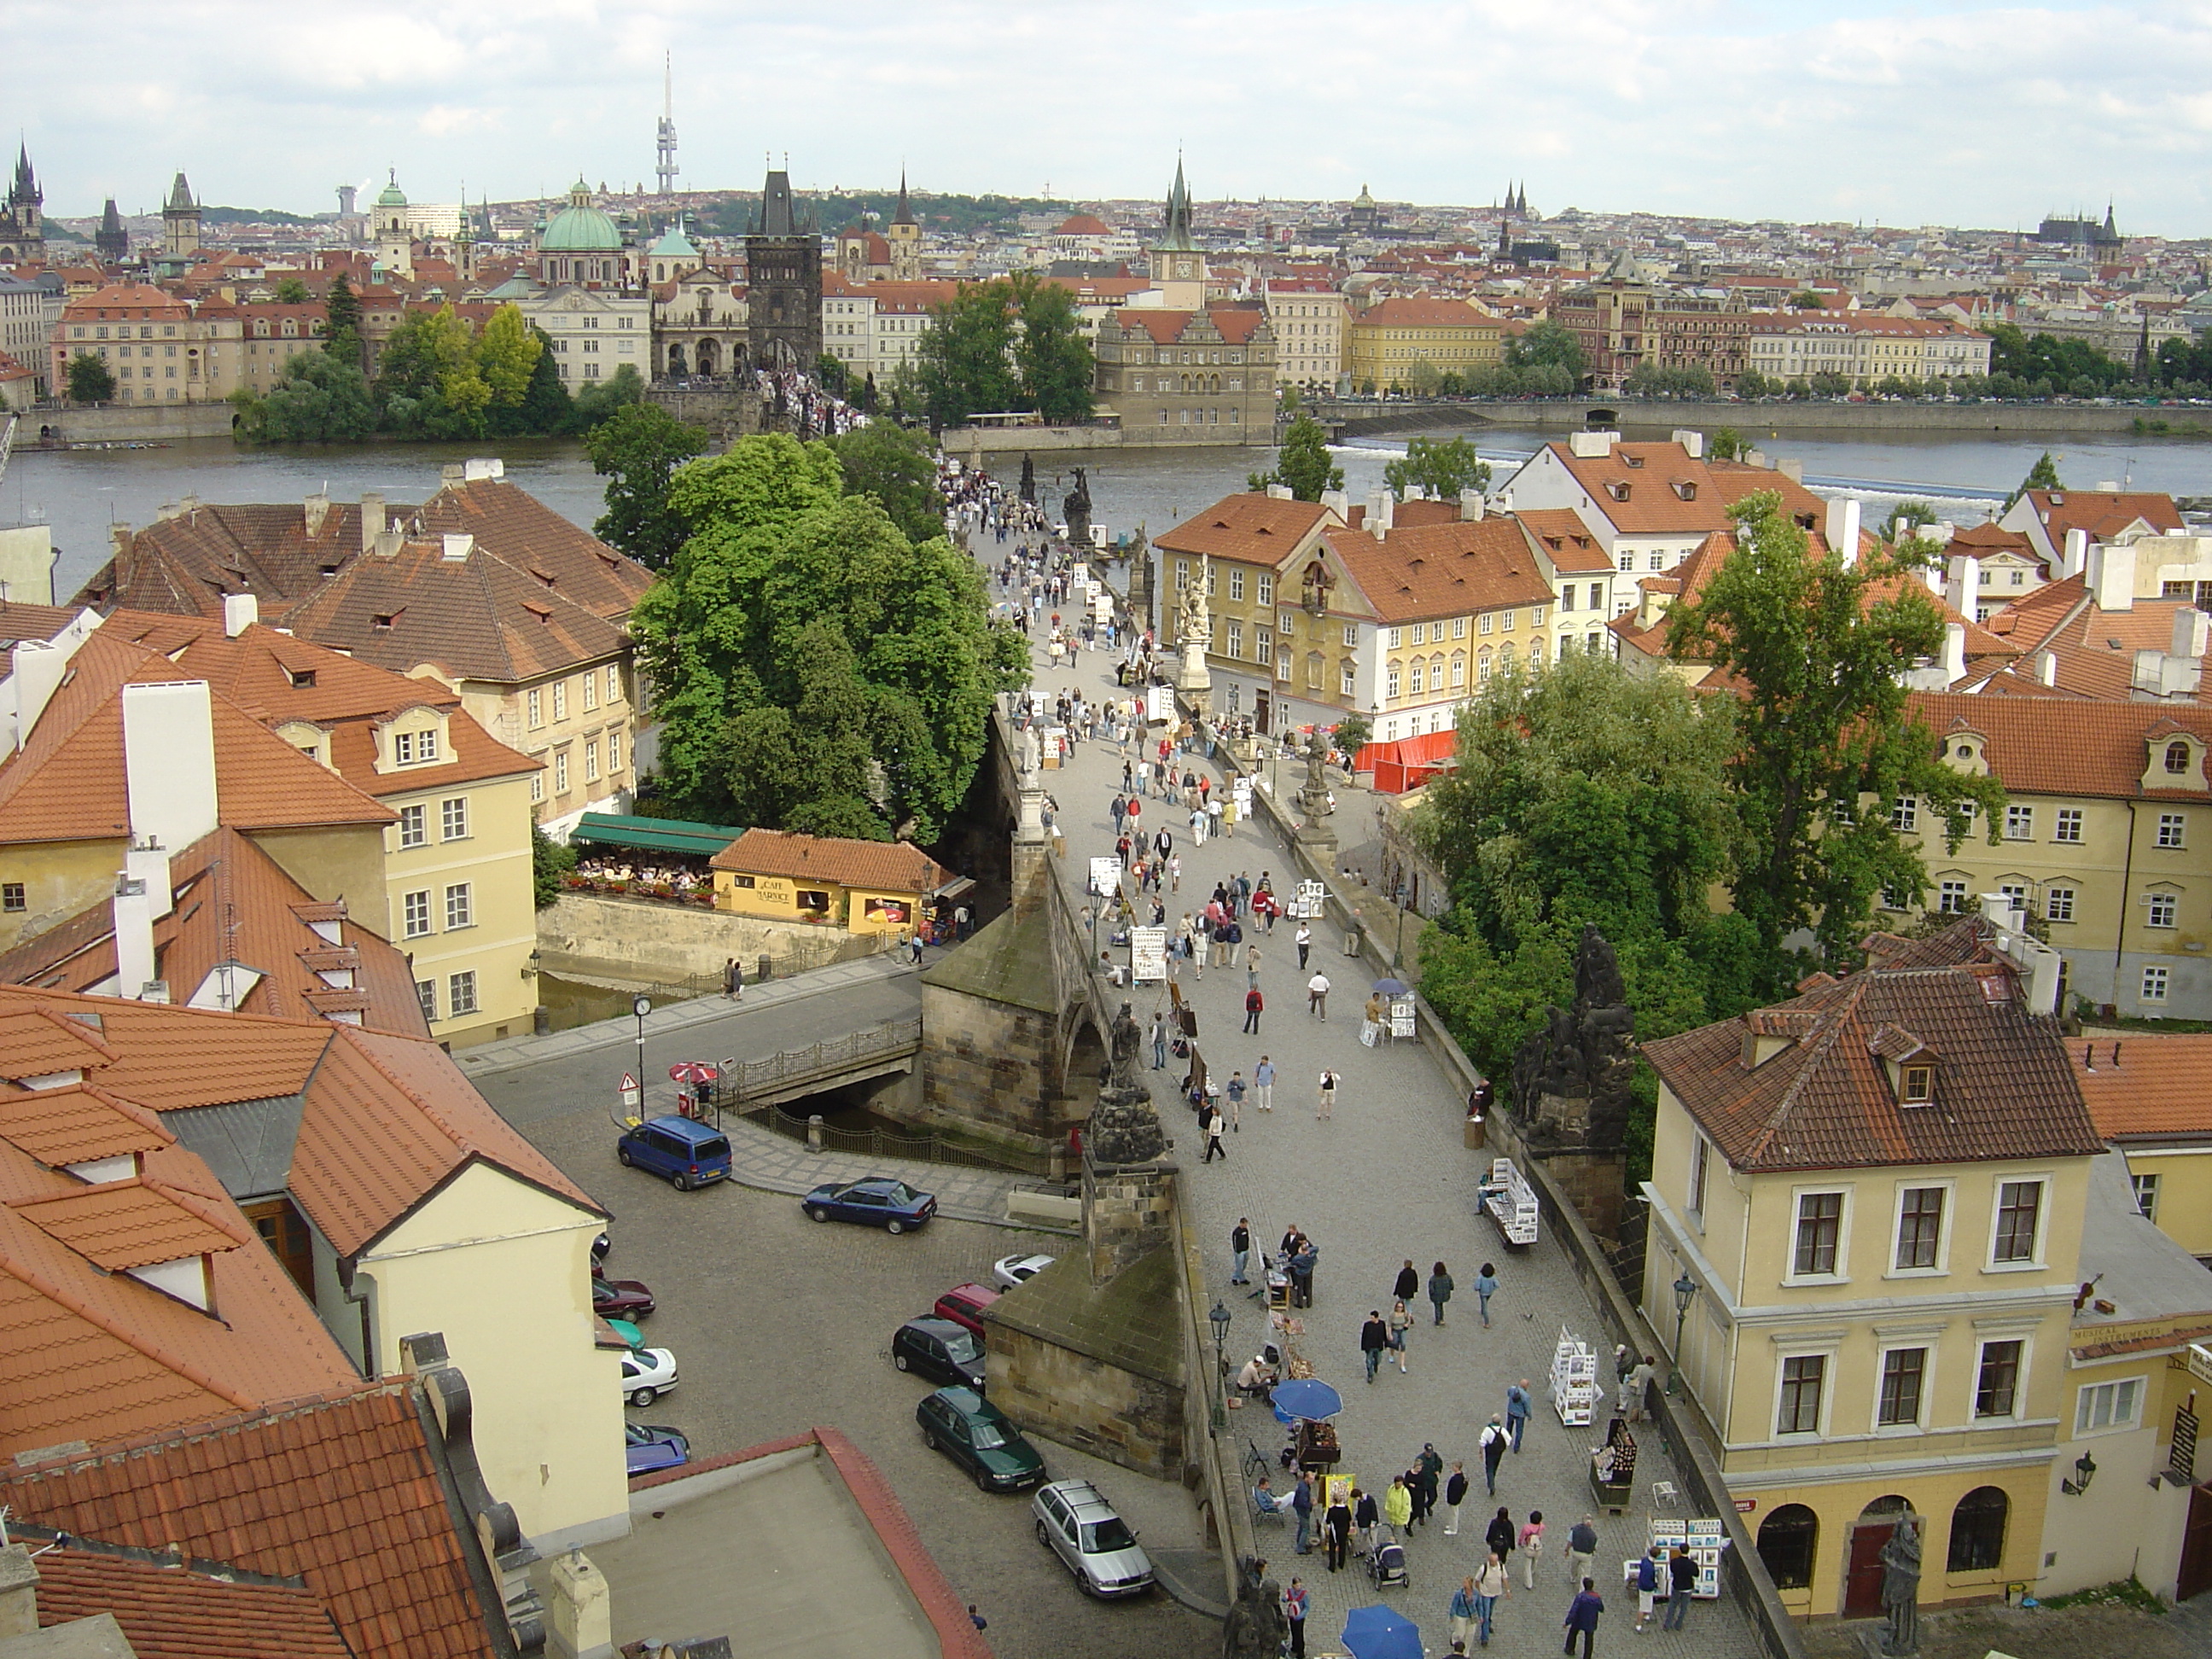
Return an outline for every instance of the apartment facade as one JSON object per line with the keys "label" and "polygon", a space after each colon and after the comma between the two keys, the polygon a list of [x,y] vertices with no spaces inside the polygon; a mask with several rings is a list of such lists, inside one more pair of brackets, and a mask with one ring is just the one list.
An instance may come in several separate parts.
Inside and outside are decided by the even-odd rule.
{"label": "apartment facade", "polygon": [[1876,313],[1821,311],[1753,313],[1747,322],[1747,366],[1770,380],[1784,380],[1825,374],[1841,374],[1863,389],[1891,376],[1921,382],[1990,374],[1990,337],[1947,319],[1905,319]]}
{"label": "apartment facade", "polygon": [[1276,336],[1266,313],[1257,308],[1224,307],[1208,310],[1171,310],[1126,304],[1101,316],[1096,337],[1096,398],[1099,411],[1119,417],[1124,446],[1260,446],[1274,442]]}
{"label": "apartment facade", "polygon": [[872,374],[881,386],[902,367],[918,364],[920,343],[932,324],[934,307],[957,298],[960,284],[949,281],[856,281],[834,274],[825,274],[823,284],[823,349],[844,363],[855,385]]}
{"label": "apartment facade", "polygon": [[1349,316],[1345,324],[1344,367],[1356,389],[1382,392],[1433,391],[1442,373],[1462,374],[1496,366],[1501,360],[1504,331],[1500,320],[1471,302],[1423,297],[1389,298]]}
{"label": "apartment facade", "polygon": [[652,299],[645,293],[565,284],[512,299],[526,320],[548,335],[549,348],[563,384],[572,392],[592,382],[611,379],[625,365],[647,379],[651,374]]}
{"label": "apartment facade", "polygon": [[1692,1285],[1675,1362],[1712,1431],[1729,1489],[1750,1512],[1760,1553],[1787,1607],[1802,1616],[1870,1616],[1881,1611],[1881,1551],[1901,1514],[1916,1517],[1922,1540],[1922,1603],[2000,1597],[2008,1583],[2039,1580],[2059,1447],[2077,1407],[2067,1366],[2092,1162],[2103,1146],[2070,1070],[2055,1017],[2060,966],[2010,915],[1999,924],[1972,916],[1932,940],[1879,943],[1869,968],[1840,981],[1818,976],[1793,1000],[1646,1046],[1661,1080],[1652,1179],[1643,1187],[1652,1224],[1643,1306],[1664,1342],[1674,1331],[1678,1282]]}
{"label": "apartment facade", "polygon": [[1624,252],[1600,283],[1562,295],[1551,307],[1551,318],[1572,332],[1583,348],[1587,371],[1600,389],[1617,389],[1638,368],[1700,368],[1711,373],[1720,389],[1730,389],[1747,365],[1750,315],[1728,295],[1672,293],[1637,278],[1634,260]]}
{"label": "apartment facade", "polygon": [[0,276],[0,352],[33,371],[38,395],[44,396],[52,383],[50,378],[55,327],[60,321],[65,304],[64,289],[60,277],[50,272],[33,276]]}
{"label": "apartment facade", "polygon": [[327,328],[327,307],[319,303],[284,304],[273,302],[240,304],[236,308],[241,322],[241,356],[239,376],[245,388],[257,395],[265,394],[280,379],[293,358],[303,351],[321,351]]}
{"label": "apartment facade", "polygon": [[1267,282],[1264,289],[1266,309],[1277,340],[1276,380],[1279,385],[1297,386],[1302,392],[1334,392],[1345,366],[1345,339],[1349,308],[1344,295],[1331,284],[1316,280],[1287,280]]}
{"label": "apartment facade", "polygon": [[226,301],[191,301],[143,283],[118,283],[68,301],[53,331],[47,354],[50,386],[65,387],[68,362],[81,353],[100,358],[116,378],[116,402],[127,404],[220,402],[241,385],[243,317]]}

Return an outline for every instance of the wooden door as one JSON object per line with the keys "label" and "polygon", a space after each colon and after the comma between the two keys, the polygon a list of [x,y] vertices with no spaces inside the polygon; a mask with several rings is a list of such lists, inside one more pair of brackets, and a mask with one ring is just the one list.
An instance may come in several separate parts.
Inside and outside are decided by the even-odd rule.
{"label": "wooden door", "polygon": [[1844,1590],[1843,1617],[1850,1618],[1879,1617],[1883,1612],[1881,1595],[1885,1570],[1880,1554],[1893,1532],[1893,1520],[1855,1526],[1851,1536],[1849,1564]]}
{"label": "wooden door", "polygon": [[1255,692],[1255,731],[1261,735],[1269,735],[1270,694],[1267,688],[1261,686]]}
{"label": "wooden door", "polygon": [[2181,1554],[2177,1591],[2178,1599],[2187,1599],[2212,1588],[2212,1482],[2192,1488]]}

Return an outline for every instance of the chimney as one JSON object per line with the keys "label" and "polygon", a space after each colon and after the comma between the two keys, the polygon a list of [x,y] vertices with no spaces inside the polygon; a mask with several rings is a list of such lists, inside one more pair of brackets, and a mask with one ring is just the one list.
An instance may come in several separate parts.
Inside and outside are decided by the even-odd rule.
{"label": "chimney", "polygon": [[502,480],[504,466],[503,460],[496,458],[477,458],[466,460],[463,466],[464,479],[467,482]]}
{"label": "chimney", "polygon": [[112,897],[112,916],[117,963],[117,994],[131,1000],[151,1000],[144,994],[157,980],[150,898],[146,881],[119,872]]}
{"label": "chimney", "polygon": [[150,918],[156,921],[168,915],[173,907],[169,849],[151,836],[134,838],[126,853],[125,876],[143,883],[149,901]]}
{"label": "chimney", "polygon": [[466,483],[467,469],[465,464],[447,463],[441,469],[441,489]]}
{"label": "chimney", "polygon": [[1701,431],[1687,429],[1674,429],[1671,434],[1671,441],[1681,447],[1691,459],[1702,459],[1705,435]]}
{"label": "chimney", "polygon": [[152,837],[172,849],[185,849],[216,828],[219,821],[210,687],[205,681],[126,684],[123,689],[125,766],[131,830],[134,837]]}
{"label": "chimney", "polygon": [[40,1576],[28,1547],[19,1544],[0,1549],[0,1644],[12,1645],[15,1638],[36,1637],[40,1630],[36,1597]]}
{"label": "chimney", "polygon": [[306,535],[311,538],[318,536],[329,512],[331,503],[326,486],[305,498],[304,511]]}
{"label": "chimney", "polygon": [[2055,688],[2057,671],[2057,660],[2055,652],[2045,649],[2035,653],[2033,659],[2035,676],[2039,684],[2049,688]]}
{"label": "chimney", "polygon": [[1762,449],[1753,448],[1743,458],[1747,464],[1753,467],[1764,470],[1769,468],[1769,458]]}
{"label": "chimney", "polygon": [[2081,574],[2087,567],[2088,539],[2086,530],[2077,527],[2066,531],[2059,561],[2058,579],[2063,580]]}
{"label": "chimney", "polygon": [[2119,494],[2119,484],[2118,481],[2107,480],[2098,483],[2097,492],[2109,494]]}
{"label": "chimney", "polygon": [[1295,499],[1294,492],[1289,486],[1279,483],[1273,483],[1267,486],[1267,494],[1269,498],[1278,500],[1289,500]]}
{"label": "chimney", "polygon": [[1340,522],[1349,523],[1350,506],[1348,494],[1341,489],[1324,491],[1321,497],[1321,504],[1334,514]]}
{"label": "chimney", "polygon": [[225,636],[234,639],[258,622],[258,596],[249,592],[227,595],[223,598]]}
{"label": "chimney", "polygon": [[1845,566],[1855,565],[1858,554],[1862,511],[1861,503],[1855,498],[1835,498],[1826,502],[1824,534],[1830,549],[1841,556]]}
{"label": "chimney", "polygon": [[2202,659],[2212,646],[2212,620],[2202,611],[2188,605],[2176,609],[2170,654],[2179,659]]}
{"label": "chimney", "polygon": [[64,676],[72,652],[58,644],[27,639],[16,644],[14,654],[14,673],[9,677],[14,693],[15,747],[20,749],[27,740],[37,722]]}
{"label": "chimney", "polygon": [[1945,598],[1953,608],[1967,617],[1976,617],[1980,579],[1978,556],[1972,555],[1954,555],[1948,559],[1949,579],[1945,589]]}
{"label": "chimney", "polygon": [[125,574],[121,563],[129,555],[134,532],[130,523],[119,521],[112,525],[110,534],[112,556],[118,562],[117,574],[118,582]]}
{"label": "chimney", "polygon": [[1585,431],[1570,433],[1570,453],[1578,459],[1601,459],[1609,454],[1620,436],[1617,431],[1604,430]]}
{"label": "chimney", "polygon": [[361,500],[361,550],[365,553],[371,551],[385,527],[386,519],[385,499],[380,492],[364,492]]}
{"label": "chimney", "polygon": [[1386,489],[1370,494],[1368,498],[1364,527],[1367,529],[1377,541],[1382,541],[1393,526],[1395,501],[1394,493]]}
{"label": "chimney", "polygon": [[1460,518],[1465,521],[1480,521],[1485,518],[1486,506],[1482,493],[1478,489],[1470,489],[1461,491],[1459,497]]}
{"label": "chimney", "polygon": [[1798,458],[1783,458],[1775,462],[1775,469],[1784,477],[1802,485],[1803,479],[1803,461]]}
{"label": "chimney", "polygon": [[395,557],[404,543],[405,533],[398,524],[392,524],[380,530],[368,550],[375,557],[387,559]]}
{"label": "chimney", "polygon": [[1501,514],[1510,516],[1514,512],[1514,494],[1510,487],[1494,494],[1488,501],[1491,509]]}
{"label": "chimney", "polygon": [[2091,547],[2088,578],[2090,594],[2098,609],[2105,612],[2131,611],[2135,596],[2136,550],[2132,544],[2100,543]]}
{"label": "chimney", "polygon": [[1962,622],[1950,622],[1946,623],[1942,664],[1943,684],[1947,689],[1964,678],[1966,672],[1966,627]]}
{"label": "chimney", "polygon": [[473,549],[474,536],[467,532],[446,532],[442,538],[441,560],[449,562],[461,562],[466,561]]}

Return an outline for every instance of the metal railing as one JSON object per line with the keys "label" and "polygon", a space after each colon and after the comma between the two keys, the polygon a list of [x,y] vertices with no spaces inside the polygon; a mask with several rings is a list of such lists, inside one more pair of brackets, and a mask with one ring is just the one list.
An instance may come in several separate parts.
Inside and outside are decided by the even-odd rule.
{"label": "metal railing", "polygon": [[[933,1133],[905,1134],[876,1127],[860,1130],[841,1128],[825,1124],[819,1129],[823,1150],[877,1158],[898,1158],[938,1165],[1050,1176],[1050,1156],[1010,1148],[995,1148],[988,1152],[968,1146]],[[792,1139],[810,1143],[810,1117],[791,1114],[777,1105],[757,1109],[747,1119]]]}
{"label": "metal railing", "polygon": [[795,1050],[786,1051],[758,1060],[726,1063],[714,1094],[718,1103],[743,1110],[749,1098],[806,1079],[836,1072],[875,1058],[919,1048],[922,1020],[916,1017],[884,1022]]}

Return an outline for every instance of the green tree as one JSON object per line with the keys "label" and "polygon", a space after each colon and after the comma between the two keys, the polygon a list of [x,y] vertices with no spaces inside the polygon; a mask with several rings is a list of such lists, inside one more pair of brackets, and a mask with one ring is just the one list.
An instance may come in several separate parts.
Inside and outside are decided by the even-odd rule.
{"label": "green tree", "polygon": [[1707,447],[1707,453],[1713,460],[1740,461],[1747,458],[1753,446],[1734,427],[1723,427],[1713,434]]}
{"label": "green tree", "polygon": [[678,421],[656,404],[639,404],[619,409],[586,434],[583,445],[596,472],[611,479],[605,490],[605,512],[594,522],[593,533],[655,571],[667,568],[689,533],[686,523],[669,507],[670,483],[678,467],[705,452],[708,437],[703,428]]}
{"label": "green tree", "polygon": [[68,396],[71,401],[84,404],[105,403],[113,398],[116,388],[115,378],[106,362],[97,356],[81,351],[70,360],[66,370]]}
{"label": "green tree", "polygon": [[367,379],[356,366],[317,351],[294,354],[267,394],[258,398],[242,392],[234,398],[241,409],[243,435],[258,443],[348,443],[365,441],[376,428],[376,409]]}
{"label": "green tree", "polygon": [[1791,308],[1807,311],[1818,311],[1826,309],[1826,303],[1820,294],[1809,290],[1800,290],[1793,295],[1788,303]]}
{"label": "green tree", "polygon": [[1895,543],[1911,540],[1920,528],[1937,523],[1937,514],[1927,502],[1917,501],[1905,501],[1899,503],[1883,522],[1881,533],[1884,539]]}
{"label": "green tree", "polygon": [[1700,367],[1663,368],[1647,362],[1639,363],[1623,381],[1623,393],[1635,397],[1672,396],[1687,398],[1711,398],[1717,386],[1711,372]]}
{"label": "green tree", "polygon": [[933,307],[931,322],[917,343],[913,367],[921,407],[933,431],[963,423],[972,413],[1009,410],[1020,406],[1021,385],[1014,364],[1015,309],[1012,286],[1002,280],[962,286],[954,298]]}
{"label": "green tree", "polygon": [[833,441],[848,494],[868,496],[881,505],[903,534],[917,544],[944,533],[944,502],[937,489],[935,456],[925,434],[884,422],[873,422],[848,432]]}
{"label": "green tree", "polygon": [[1492,473],[1490,465],[1480,459],[1474,445],[1463,437],[1441,441],[1417,436],[1409,439],[1407,454],[1385,465],[1384,480],[1403,500],[1409,488],[1419,487],[1432,497],[1455,501],[1463,490],[1486,490]]}
{"label": "green tree", "polygon": [[483,435],[483,414],[492,391],[477,368],[475,341],[467,325],[449,305],[409,317],[394,330],[381,355],[375,391],[385,425],[398,435],[409,438],[466,439]]}
{"label": "green tree", "polygon": [[1342,489],[1344,480],[1343,471],[1328,459],[1326,431],[1311,417],[1301,415],[1293,420],[1279,450],[1273,470],[1248,476],[1248,488],[1258,493],[1278,483],[1290,487],[1296,499],[1317,502],[1325,491]]}
{"label": "green tree", "polygon": [[341,271],[334,277],[326,296],[327,325],[323,349],[330,356],[359,368],[363,366],[363,343],[361,304],[346,273]]}
{"label": "green tree", "polygon": [[1681,660],[1709,663],[1746,689],[1737,711],[1741,738],[1728,764],[1738,805],[1737,860],[1729,879],[1735,912],[1754,928],[1763,955],[1779,963],[1785,938],[1811,928],[1826,963],[1851,965],[1883,891],[1916,899],[1927,883],[1922,856],[1893,823],[1891,803],[1912,797],[1917,817],[1954,850],[1979,817],[1995,840],[2004,798],[1995,779],[1966,776],[1942,763],[1936,739],[1911,712],[1903,675],[1943,650],[1945,618],[1915,573],[1917,544],[1845,562],[1837,551],[1813,559],[1807,532],[1788,517],[1778,493],[1762,493],[1731,507],[1737,545],[1696,599],[1678,602],[1669,617],[1668,653]]}
{"label": "green tree", "polygon": [[573,398],[573,421],[577,430],[586,434],[622,410],[639,405],[644,402],[646,389],[644,380],[634,364],[623,363],[605,380],[586,382]]}
{"label": "green tree", "polygon": [[739,440],[726,453],[685,466],[670,485],[670,507],[694,532],[632,616],[643,669],[655,687],[665,794],[687,811],[713,818],[880,838],[902,830],[933,842],[961,804],[982,756],[992,697],[1025,681],[1028,653],[1020,636],[991,623],[981,572],[941,536],[913,544],[873,499],[844,494],[842,466],[831,447],[772,434]]}
{"label": "green tree", "polygon": [[304,282],[297,276],[288,276],[279,281],[274,292],[275,303],[292,305],[309,303],[311,295]]}
{"label": "green tree", "polygon": [[1094,409],[1095,359],[1083,331],[1071,290],[1025,270],[1010,279],[1018,326],[1012,349],[1020,390],[1019,407],[1036,410],[1050,423],[1072,423],[1090,419]]}
{"label": "green tree", "polygon": [[2030,489],[2054,490],[2063,488],[2053,456],[2047,451],[2043,453],[2007,500],[2007,511]]}
{"label": "green tree", "polygon": [[561,896],[564,878],[574,871],[580,858],[575,848],[554,840],[541,828],[533,824],[532,831],[533,890],[535,908],[543,910]]}
{"label": "green tree", "polygon": [[489,389],[488,407],[507,410],[518,410],[526,399],[538,358],[545,352],[543,335],[526,323],[517,306],[506,302],[495,311],[473,345],[477,372]]}
{"label": "green tree", "polygon": [[1371,741],[1372,727],[1367,716],[1355,711],[1344,715],[1332,731],[1335,746],[1355,759],[1358,751]]}
{"label": "green tree", "polygon": [[1811,375],[1808,383],[1811,395],[1820,397],[1844,397],[1852,390],[1852,380],[1849,375],[1836,371],[1823,370]]}
{"label": "green tree", "polygon": [[560,375],[549,337],[541,330],[534,330],[541,348],[520,405],[512,414],[515,432],[544,434],[563,434],[576,430],[574,404]]}
{"label": "green tree", "polygon": [[1736,377],[1735,390],[1739,397],[1747,400],[1780,394],[1784,389],[1783,382],[1765,375],[1755,370],[1745,369]]}
{"label": "green tree", "polygon": [[848,368],[843,361],[826,350],[817,357],[812,376],[819,386],[832,395],[842,398],[848,396],[850,378]]}
{"label": "green tree", "polygon": [[1548,319],[1532,323],[1520,336],[1508,342],[1504,362],[1514,368],[1554,367],[1565,370],[1573,381],[1579,381],[1587,372],[1585,357],[1579,338],[1562,324]]}

